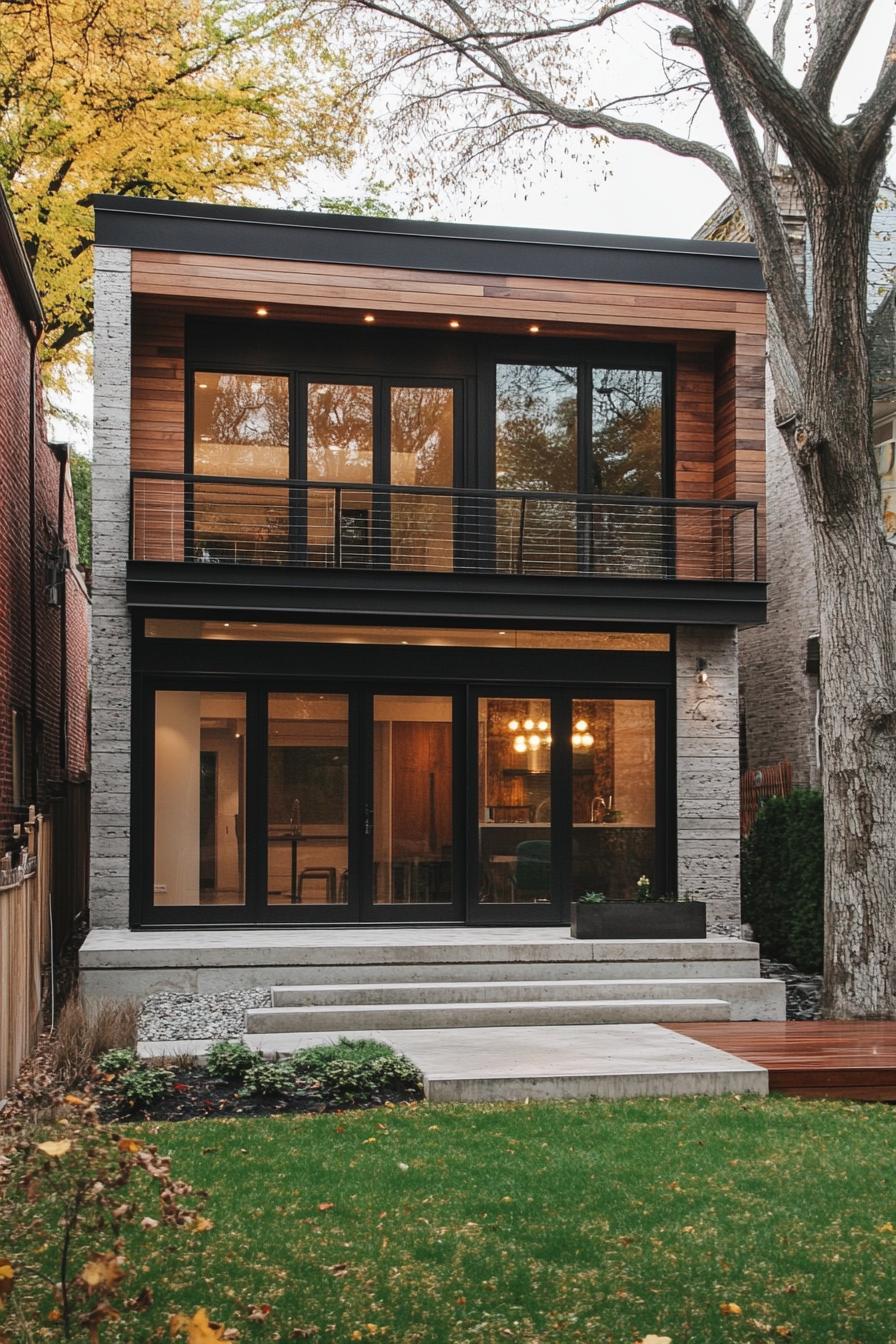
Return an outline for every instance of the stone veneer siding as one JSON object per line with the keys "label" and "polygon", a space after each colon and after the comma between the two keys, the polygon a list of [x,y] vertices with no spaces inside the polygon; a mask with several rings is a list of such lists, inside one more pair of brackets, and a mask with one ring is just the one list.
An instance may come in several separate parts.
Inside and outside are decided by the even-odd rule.
{"label": "stone veneer siding", "polygon": [[[740,827],[738,693],[738,649],[736,629],[730,627],[680,626],[676,638],[678,831],[678,896],[706,901],[708,927],[740,924]],[[706,660],[708,681],[701,685],[696,679],[698,657]]]}
{"label": "stone veneer siding", "polygon": [[126,600],[126,571],[129,525],[131,312],[130,250],[121,248],[95,247],[93,558],[92,777],[90,898],[91,920],[93,927],[127,927],[129,914],[131,632]]}

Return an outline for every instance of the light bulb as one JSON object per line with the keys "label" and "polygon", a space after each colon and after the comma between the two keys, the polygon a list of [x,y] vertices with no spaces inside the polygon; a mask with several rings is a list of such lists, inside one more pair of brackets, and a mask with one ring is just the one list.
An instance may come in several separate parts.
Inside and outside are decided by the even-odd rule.
{"label": "light bulb", "polygon": [[508,722],[507,726],[510,731],[515,733],[519,728],[519,721],[516,719],[512,719]]}
{"label": "light bulb", "polygon": [[583,719],[579,719],[574,725],[575,729],[578,733],[582,733],[586,731],[588,726],[587,722]]}
{"label": "light bulb", "polygon": [[571,742],[573,747],[576,748],[580,747],[582,744],[582,738],[580,733],[574,732],[572,735]]}
{"label": "light bulb", "polygon": [[533,730],[535,725],[533,720],[531,718],[527,718],[523,723],[523,728],[527,733]]}
{"label": "light bulb", "polygon": [[524,753],[527,749],[526,739],[520,735],[514,739],[513,746],[514,750],[519,753]]}
{"label": "light bulb", "polygon": [[545,739],[546,746],[552,746],[552,735],[548,734]]}
{"label": "light bulb", "polygon": [[540,732],[544,732],[548,729],[548,724],[546,720],[543,719],[538,722],[537,727]]}
{"label": "light bulb", "polygon": [[594,736],[589,732],[587,732],[582,735],[581,742],[584,747],[591,747],[594,743]]}
{"label": "light bulb", "polygon": [[531,749],[536,750],[541,744],[541,737],[536,733],[532,733],[528,739],[528,744]]}

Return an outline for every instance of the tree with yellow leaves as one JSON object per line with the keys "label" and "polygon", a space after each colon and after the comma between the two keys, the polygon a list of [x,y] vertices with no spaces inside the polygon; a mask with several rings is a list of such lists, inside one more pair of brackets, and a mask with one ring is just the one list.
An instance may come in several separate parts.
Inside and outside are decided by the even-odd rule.
{"label": "tree with yellow leaves", "polygon": [[339,168],[348,163],[359,140],[359,104],[347,92],[344,66],[329,52],[321,26],[291,0],[4,0],[0,25],[0,183],[7,193],[31,259],[48,318],[43,352],[57,375],[79,352],[79,339],[91,328],[91,194],[104,192],[237,203],[265,193],[300,195],[305,171],[313,163]]}

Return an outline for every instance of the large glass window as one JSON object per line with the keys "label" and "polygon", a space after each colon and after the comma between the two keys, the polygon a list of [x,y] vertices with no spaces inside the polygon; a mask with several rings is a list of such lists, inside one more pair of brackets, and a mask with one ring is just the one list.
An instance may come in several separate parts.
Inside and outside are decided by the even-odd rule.
{"label": "large glass window", "polygon": [[[306,429],[307,479],[311,481],[372,484],[374,453],[374,388],[371,384],[330,382],[310,382],[307,388],[307,425]],[[342,565],[365,567],[371,563],[374,534],[373,500],[370,490],[343,490],[338,493],[328,489],[309,489],[307,504],[307,558],[311,565],[330,566],[338,562]]]}
{"label": "large glass window", "polygon": [[617,495],[656,496],[663,494],[663,437],[662,408],[663,376],[659,370],[594,368],[591,373],[592,396],[589,489],[595,493]]}
{"label": "large glass window", "polygon": [[[289,475],[289,381],[287,377],[258,374],[226,373],[195,373],[194,380],[193,472],[198,475],[262,479],[286,479]],[[200,561],[243,561],[259,563],[280,563],[285,559],[288,536],[288,499],[284,487],[229,485],[225,483],[195,484],[192,497],[192,555]]]}
{"label": "large glass window", "polygon": [[341,694],[275,694],[268,697],[268,833],[268,905],[344,905],[348,899],[348,696]]}
{"label": "large glass window", "polygon": [[448,696],[375,695],[373,718],[373,827],[374,901],[375,905],[448,903],[452,898],[453,813],[452,728],[452,699]]}
{"label": "large glass window", "polygon": [[155,906],[217,906],[242,905],[245,901],[245,779],[246,705],[243,693],[165,690],[155,695],[155,772],[153,889]]}
{"label": "large glass window", "polygon": [[573,901],[588,891],[601,891],[610,900],[635,899],[638,880],[643,874],[656,883],[656,812],[655,705],[653,700],[581,698],[572,702],[571,736],[573,768]]}

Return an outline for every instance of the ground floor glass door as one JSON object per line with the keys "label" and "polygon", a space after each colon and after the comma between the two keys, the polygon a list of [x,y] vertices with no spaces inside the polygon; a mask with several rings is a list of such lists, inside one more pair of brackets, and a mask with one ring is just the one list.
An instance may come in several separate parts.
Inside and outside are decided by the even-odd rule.
{"label": "ground floor glass door", "polygon": [[212,922],[472,922],[484,924],[563,923],[572,899],[599,891],[609,900],[633,899],[644,876],[655,891],[665,890],[667,869],[664,824],[669,805],[662,693],[566,687],[444,685],[345,685],[326,689],[265,685],[261,678],[225,689],[159,687],[154,692],[152,785],[147,818],[152,838],[151,905],[157,921],[189,922],[201,912]]}

